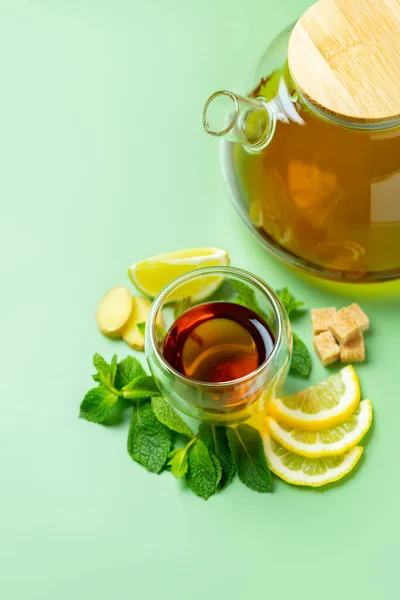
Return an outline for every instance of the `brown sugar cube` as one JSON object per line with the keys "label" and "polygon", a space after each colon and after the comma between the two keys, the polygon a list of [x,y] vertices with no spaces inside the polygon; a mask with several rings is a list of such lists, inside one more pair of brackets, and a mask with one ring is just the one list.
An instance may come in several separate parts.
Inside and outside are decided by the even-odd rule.
{"label": "brown sugar cube", "polygon": [[345,343],[355,336],[356,334],[360,332],[359,328],[356,322],[352,316],[348,314],[346,308],[343,308],[338,311],[336,315],[332,320],[330,327],[331,332],[333,333],[335,337],[341,344]]}
{"label": "brown sugar cube", "polygon": [[356,302],[345,308],[347,314],[348,314],[354,319],[357,324],[360,331],[365,331],[369,329],[369,318],[360,307]]}
{"label": "brown sugar cube", "polygon": [[364,362],[365,358],[365,349],[363,335],[361,332],[354,337],[346,343],[340,346],[340,358],[342,363]]}
{"label": "brown sugar cube", "polygon": [[314,348],[322,364],[326,366],[339,360],[340,356],[340,348],[335,339],[330,331],[326,331],[314,337],[313,342]]}
{"label": "brown sugar cube", "polygon": [[332,321],[336,314],[336,309],[332,307],[330,308],[314,309],[310,310],[311,314],[312,327],[314,335],[317,335],[322,332],[330,330],[330,325]]}

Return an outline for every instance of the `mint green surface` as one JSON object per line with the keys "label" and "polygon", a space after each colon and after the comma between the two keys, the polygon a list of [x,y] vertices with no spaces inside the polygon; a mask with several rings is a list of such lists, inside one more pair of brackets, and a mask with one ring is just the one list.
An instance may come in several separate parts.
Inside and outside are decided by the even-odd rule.
{"label": "mint green surface", "polygon": [[[399,375],[400,303],[399,286],[377,289],[372,297],[363,289],[340,288],[305,280],[271,259],[252,239],[230,205],[220,175],[216,143],[201,132],[202,103],[216,89],[233,87],[241,71],[256,59],[270,39],[307,7],[307,0],[217,0],[152,0],[143,3],[136,0],[1,0],[0,9],[1,92],[0,179],[1,316],[0,525],[0,597],[5,600],[211,599],[290,598],[356,599],[389,598],[397,590],[399,541]],[[367,341],[368,363],[358,368],[364,396],[373,399],[376,421],[356,476],[324,492],[292,487],[274,478],[273,494],[252,493],[237,481],[220,495],[203,502],[169,474],[151,475],[132,461],[126,451],[127,424],[109,429],[77,419],[80,400],[91,384],[92,353],[127,355],[127,345],[105,339],[97,330],[94,315],[99,298],[114,284],[129,284],[125,269],[135,261],[167,250],[212,244],[228,249],[234,265],[251,270],[275,286],[286,285],[310,306],[342,305],[358,297],[373,321]],[[297,330],[310,344],[311,331],[307,317],[298,322]],[[314,361],[313,382],[325,376],[326,371]],[[291,378],[287,390],[299,389],[303,382]]]}

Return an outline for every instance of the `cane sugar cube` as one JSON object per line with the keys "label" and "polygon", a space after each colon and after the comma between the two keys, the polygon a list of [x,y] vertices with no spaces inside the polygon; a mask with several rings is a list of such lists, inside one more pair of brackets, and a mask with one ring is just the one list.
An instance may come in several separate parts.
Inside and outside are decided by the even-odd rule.
{"label": "cane sugar cube", "polygon": [[346,313],[350,315],[354,319],[357,324],[360,331],[365,331],[369,329],[369,318],[360,307],[357,303],[354,303],[347,307],[346,308]]}
{"label": "cane sugar cube", "polygon": [[332,320],[330,327],[331,331],[339,343],[343,344],[353,338],[360,330],[354,318],[348,313],[346,308],[343,308],[338,311],[336,315]]}
{"label": "cane sugar cube", "polygon": [[360,332],[350,340],[344,344],[340,344],[340,359],[342,363],[346,363],[363,362],[365,359],[365,348],[364,343],[363,334]]}
{"label": "cane sugar cube", "polygon": [[311,310],[311,315],[312,327],[314,335],[330,330],[330,326],[332,321],[336,314],[336,309],[333,307],[330,308],[314,309]]}
{"label": "cane sugar cube", "polygon": [[313,341],[314,348],[323,366],[326,366],[335,362],[339,360],[340,356],[340,348],[334,337],[330,331],[326,331],[314,336]]}

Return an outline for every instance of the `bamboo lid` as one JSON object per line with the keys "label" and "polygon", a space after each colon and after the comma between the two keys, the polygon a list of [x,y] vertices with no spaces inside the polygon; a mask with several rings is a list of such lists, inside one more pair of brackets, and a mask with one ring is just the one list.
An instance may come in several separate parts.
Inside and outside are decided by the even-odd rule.
{"label": "bamboo lid", "polygon": [[361,122],[380,121],[400,117],[400,0],[320,0],[307,10],[294,27],[289,44],[289,67],[296,86],[309,101],[339,118]]}

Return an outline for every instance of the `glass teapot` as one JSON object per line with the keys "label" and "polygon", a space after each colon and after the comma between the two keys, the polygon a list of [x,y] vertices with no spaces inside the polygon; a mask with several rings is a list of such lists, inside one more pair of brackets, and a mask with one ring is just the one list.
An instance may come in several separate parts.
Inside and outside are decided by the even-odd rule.
{"label": "glass teapot", "polygon": [[222,138],[221,157],[223,174],[232,200],[246,223],[266,248],[288,263],[320,276],[343,281],[379,281],[400,277],[400,0],[319,0],[292,26],[279,35],[266,51],[256,71],[251,76],[243,97],[228,91],[215,92],[205,103],[202,126],[207,133]]}

